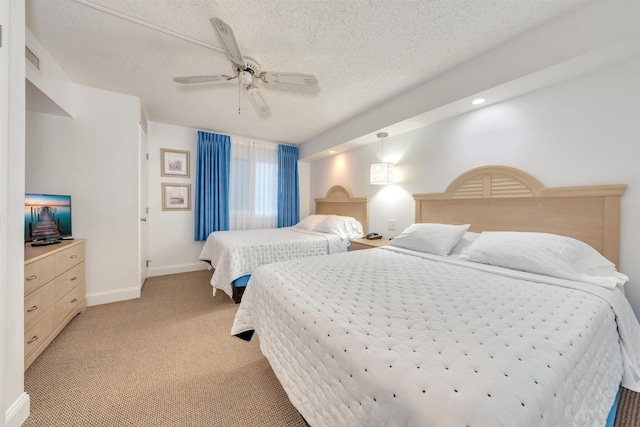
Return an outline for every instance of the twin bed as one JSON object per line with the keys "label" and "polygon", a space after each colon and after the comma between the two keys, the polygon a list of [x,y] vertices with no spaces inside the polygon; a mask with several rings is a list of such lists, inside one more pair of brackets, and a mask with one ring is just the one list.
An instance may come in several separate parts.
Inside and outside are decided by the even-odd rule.
{"label": "twin bed", "polygon": [[350,243],[350,239],[362,237],[366,232],[368,209],[368,199],[353,197],[350,190],[343,186],[337,185],[330,188],[325,197],[316,199],[316,214],[300,222],[297,226],[274,229],[230,231],[222,231],[214,232],[209,235],[198,259],[208,262],[214,271],[211,281],[215,296],[216,289],[222,290],[236,302],[240,302],[252,271],[258,267],[265,264],[311,256],[332,254],[347,251]]}
{"label": "twin bed", "polygon": [[626,185],[562,188],[544,188],[536,179],[516,169],[493,166],[472,170],[456,179],[443,194],[416,194],[416,223],[386,247],[268,264],[254,270],[230,333],[246,340],[257,332],[262,350],[291,401],[311,426],[496,426],[500,425],[601,426],[610,423],[620,385],[640,392],[640,326],[622,292],[625,276],[615,271],[619,255],[619,202]]}

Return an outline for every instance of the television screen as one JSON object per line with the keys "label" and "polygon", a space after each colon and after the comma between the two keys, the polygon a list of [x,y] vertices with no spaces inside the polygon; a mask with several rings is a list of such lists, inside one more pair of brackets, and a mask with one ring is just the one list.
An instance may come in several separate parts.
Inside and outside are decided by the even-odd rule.
{"label": "television screen", "polygon": [[26,242],[30,241],[55,240],[72,235],[71,196],[67,195],[55,195],[26,193],[25,197],[25,226],[24,233]]}

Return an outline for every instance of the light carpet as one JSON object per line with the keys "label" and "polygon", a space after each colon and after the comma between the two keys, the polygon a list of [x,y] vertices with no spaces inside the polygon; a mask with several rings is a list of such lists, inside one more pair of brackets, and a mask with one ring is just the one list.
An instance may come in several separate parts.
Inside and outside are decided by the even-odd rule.
{"label": "light carpet", "polygon": [[83,426],[307,426],[290,402],[260,350],[257,338],[248,343],[230,336],[230,330],[237,307],[222,291],[211,296],[210,271],[196,272],[150,278],[146,282],[140,299],[90,307],[73,320],[28,369],[25,375],[25,388],[31,399],[31,414],[24,426]]}

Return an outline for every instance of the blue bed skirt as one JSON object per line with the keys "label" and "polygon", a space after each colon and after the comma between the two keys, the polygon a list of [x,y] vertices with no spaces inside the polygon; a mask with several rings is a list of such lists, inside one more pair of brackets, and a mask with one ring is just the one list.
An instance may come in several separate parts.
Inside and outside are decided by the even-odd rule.
{"label": "blue bed skirt", "polygon": [[616,412],[619,400],[620,392],[620,388],[617,393],[613,404],[606,421],[605,427],[613,427],[615,419]]}
{"label": "blue bed skirt", "polygon": [[246,276],[241,276],[241,277],[231,282],[232,287],[246,287],[247,284],[250,278],[250,275],[244,275]]}

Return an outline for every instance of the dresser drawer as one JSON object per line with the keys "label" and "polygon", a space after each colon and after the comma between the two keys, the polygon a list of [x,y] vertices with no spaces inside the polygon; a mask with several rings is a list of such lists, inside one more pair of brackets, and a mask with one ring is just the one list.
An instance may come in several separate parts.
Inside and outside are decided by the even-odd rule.
{"label": "dresser drawer", "polygon": [[54,255],[55,259],[55,276],[59,275],[74,266],[84,261],[84,243],[72,246],[59,252]]}
{"label": "dresser drawer", "polygon": [[40,246],[24,245],[25,272],[24,325],[24,369],[26,370],[47,347],[67,324],[72,316],[86,309],[85,260],[85,242],[82,238],[77,240],[64,240],[58,244],[49,246]]}
{"label": "dresser drawer", "polygon": [[26,296],[54,278],[54,261],[53,257],[47,257],[25,265],[24,286],[24,292]]}
{"label": "dresser drawer", "polygon": [[85,263],[81,261],[81,263],[73,267],[64,273],[56,277],[54,281],[55,285],[55,301],[59,300],[75,287],[79,284],[85,281]]}
{"label": "dresser drawer", "polygon": [[52,281],[33,292],[24,299],[24,313],[25,329],[29,328],[32,325],[41,317],[48,308],[53,307],[57,298],[54,297],[55,289]]}
{"label": "dresser drawer", "polygon": [[25,330],[24,337],[25,355],[25,360],[45,342],[54,329],[54,307],[51,307],[43,313],[39,320],[35,322],[32,326]]}
{"label": "dresser drawer", "polygon": [[84,281],[75,288],[55,304],[55,323],[60,325],[69,314],[80,307],[85,302],[85,290]]}

